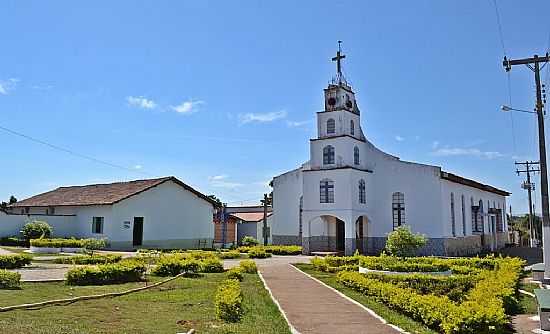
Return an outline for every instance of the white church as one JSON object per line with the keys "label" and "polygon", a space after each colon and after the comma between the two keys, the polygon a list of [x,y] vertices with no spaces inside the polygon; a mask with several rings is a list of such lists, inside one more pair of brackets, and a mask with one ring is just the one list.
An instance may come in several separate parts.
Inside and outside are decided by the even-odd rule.
{"label": "white church", "polygon": [[299,167],[273,178],[273,219],[271,233],[274,244],[302,244],[304,254],[315,252],[332,251],[350,255],[357,250],[364,254],[377,254],[384,248],[387,234],[400,226],[408,226],[414,232],[425,234],[429,239],[421,254],[446,256],[475,254],[483,250],[493,250],[503,247],[507,241],[506,198],[510,193],[482,183],[443,171],[440,167],[404,161],[378,149],[366,138],[360,124],[360,112],[352,88],[346,81],[341,70],[341,60],[345,57],[340,49],[332,60],[337,62],[337,75],[324,91],[325,102],[324,111],[317,113],[317,138],[310,139],[310,159]]}

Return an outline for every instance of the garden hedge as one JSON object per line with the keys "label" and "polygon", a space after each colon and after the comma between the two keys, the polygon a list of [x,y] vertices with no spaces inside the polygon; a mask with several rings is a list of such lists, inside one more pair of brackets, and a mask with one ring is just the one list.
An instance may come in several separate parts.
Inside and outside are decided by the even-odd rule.
{"label": "garden hedge", "polygon": [[72,285],[92,285],[115,284],[130,282],[134,282],[142,280],[143,275],[146,270],[146,266],[143,261],[139,261],[134,259],[129,259],[113,264],[108,264],[93,266],[89,266],[75,267],[69,270],[66,275],[67,284]]}
{"label": "garden hedge", "polygon": [[239,266],[235,267],[234,267],[228,270],[226,273],[228,279],[237,279],[235,280],[242,281],[244,278],[244,269]]}
{"label": "garden hedge", "polygon": [[[375,278],[369,274],[361,274],[357,272],[340,271],[337,276],[338,282],[375,299],[391,308],[403,313],[424,324],[443,333],[486,333],[503,331],[508,322],[508,313],[517,306],[517,286],[524,261],[513,258],[489,258],[482,260],[474,258],[453,260],[441,259],[433,259],[440,264],[445,263],[450,267],[455,266],[462,267],[467,265],[477,268],[480,272],[471,276],[477,283],[466,293],[461,302],[454,302],[446,295],[438,295],[421,293],[422,289],[416,289],[403,285],[391,283],[400,280],[411,279],[410,275],[405,275],[405,279],[392,277],[383,279]],[[417,279],[415,284],[427,283],[436,284],[434,280],[422,279]],[[432,260],[424,258],[416,258],[420,264],[426,264]],[[408,264],[414,263],[415,258],[407,259]],[[397,263],[399,259],[392,263]]]}
{"label": "garden hedge", "polygon": [[96,254],[92,255],[80,255],[63,257],[57,258],[53,261],[54,263],[65,264],[92,265],[95,264],[107,264],[116,263],[122,260],[122,256],[115,254]]}
{"label": "garden hedge", "polygon": [[237,250],[232,250],[228,251],[222,252],[217,252],[216,255],[221,259],[234,259],[239,258],[241,257],[241,253]]}
{"label": "garden hedge", "polygon": [[11,255],[0,255],[0,269],[13,269],[20,268],[31,263],[31,256],[26,254],[15,254]]}
{"label": "garden hedge", "polygon": [[200,261],[195,259],[186,258],[182,258],[177,256],[164,256],[159,259],[156,266],[153,270],[152,273],[159,276],[175,276],[181,273],[192,274],[199,272],[201,265]]}
{"label": "garden hedge", "polygon": [[256,263],[252,260],[244,260],[240,261],[239,267],[242,268],[245,273],[256,273],[257,271],[257,267]]}
{"label": "garden hedge", "polygon": [[84,240],[78,239],[68,239],[59,238],[55,239],[30,239],[30,245],[35,247],[56,248],[82,248]]}
{"label": "garden hedge", "polygon": [[266,252],[262,247],[253,247],[248,250],[248,257],[251,258],[268,258],[272,256],[271,253]]}
{"label": "garden hedge", "polygon": [[220,319],[226,322],[238,322],[242,317],[244,312],[242,304],[243,302],[243,298],[241,288],[238,280],[234,279],[227,279],[222,282],[218,288],[214,297],[214,301],[216,312],[216,316]]}
{"label": "garden hedge", "polygon": [[302,247],[295,245],[269,245],[265,246],[242,246],[236,249],[242,253],[249,253],[250,250],[254,250],[261,249],[268,253],[275,255],[298,255],[302,253]]}
{"label": "garden hedge", "polygon": [[0,289],[11,289],[18,288],[20,285],[20,281],[21,275],[18,273],[5,270],[0,270]]}

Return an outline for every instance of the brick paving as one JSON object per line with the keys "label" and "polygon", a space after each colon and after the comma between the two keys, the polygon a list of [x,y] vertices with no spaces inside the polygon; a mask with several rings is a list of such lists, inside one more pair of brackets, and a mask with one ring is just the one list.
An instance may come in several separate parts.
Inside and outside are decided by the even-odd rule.
{"label": "brick paving", "polygon": [[260,266],[260,270],[268,287],[284,312],[289,321],[296,331],[302,334],[310,333],[323,334],[346,333],[393,334],[401,332],[370,313],[362,307],[343,297],[333,290],[312,279],[305,274],[297,270],[288,263],[268,266]]}

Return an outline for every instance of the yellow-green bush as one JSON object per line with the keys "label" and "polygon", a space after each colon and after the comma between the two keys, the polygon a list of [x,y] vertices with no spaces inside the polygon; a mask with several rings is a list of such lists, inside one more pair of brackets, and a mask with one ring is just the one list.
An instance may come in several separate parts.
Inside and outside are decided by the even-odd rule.
{"label": "yellow-green bush", "polygon": [[230,269],[226,272],[226,274],[228,279],[235,279],[239,281],[242,281],[244,278],[244,270],[240,267],[234,267]]}
{"label": "yellow-green bush", "polygon": [[248,250],[248,257],[251,258],[267,258],[271,257],[271,254],[266,252],[262,247],[253,247]]}
{"label": "yellow-green bush", "polygon": [[231,250],[229,251],[221,252],[217,252],[216,256],[217,255],[220,259],[234,259],[239,258],[241,257],[241,253],[237,250]]}
{"label": "yellow-green bush", "polygon": [[122,260],[122,256],[117,254],[96,254],[92,255],[81,255],[61,257],[54,259],[53,263],[66,264],[90,265],[95,264],[105,264],[114,263],[118,262]]}
{"label": "yellow-green bush", "polygon": [[181,273],[191,274],[195,274],[200,271],[201,265],[200,261],[195,259],[189,258],[184,258],[177,256],[162,256],[158,261],[156,267],[152,270],[153,274],[160,276],[175,276]]}
{"label": "yellow-green bush", "polygon": [[256,273],[257,271],[257,267],[256,263],[252,260],[242,260],[239,265],[245,273]]}
{"label": "yellow-green bush", "polygon": [[31,258],[32,257],[26,254],[16,254],[10,255],[12,254],[8,255],[0,255],[0,269],[13,269],[20,268],[31,263]]}
{"label": "yellow-green bush", "polygon": [[0,289],[11,289],[18,288],[20,285],[20,281],[21,275],[18,273],[5,270],[0,270]]}
{"label": "yellow-green bush", "polygon": [[265,246],[260,245],[256,246],[242,246],[237,248],[237,251],[243,253],[247,253],[251,250],[255,250],[260,249],[264,250],[267,253],[275,255],[297,255],[302,253],[302,247],[295,245],[269,245]]}
{"label": "yellow-green bush", "polygon": [[66,275],[67,284],[72,285],[92,285],[115,284],[130,282],[140,281],[146,270],[146,265],[141,261],[132,259],[128,259],[119,262],[119,263],[90,266],[75,267],[69,270]]}
{"label": "yellow-green bush", "polygon": [[220,319],[226,322],[238,322],[241,318],[244,312],[242,305],[243,298],[241,288],[238,280],[234,279],[227,279],[222,282],[218,288],[214,297],[214,301],[216,312],[216,316]]}

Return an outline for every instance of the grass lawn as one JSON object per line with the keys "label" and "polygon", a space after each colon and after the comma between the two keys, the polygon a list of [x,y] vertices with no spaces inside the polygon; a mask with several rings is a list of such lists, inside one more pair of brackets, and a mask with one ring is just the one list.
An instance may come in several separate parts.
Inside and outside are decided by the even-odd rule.
{"label": "grass lawn", "polygon": [[[538,314],[538,308],[536,298],[524,294],[520,294],[519,300],[521,311],[521,313],[526,314]],[[534,289],[539,288],[539,285],[534,283],[525,283],[521,282],[519,288],[528,292],[534,293]]]}
{"label": "grass lawn", "polygon": [[397,326],[410,333],[436,334],[437,332],[416,321],[389,308],[385,305],[374,300],[352,289],[340,284],[336,280],[336,274],[321,272],[314,269],[312,265],[308,264],[295,264],[296,267],[316,278],[328,285],[336,289],[370,309],[390,323]]}
{"label": "grass lawn", "polygon": [[[216,319],[213,297],[218,284],[225,278],[225,274],[206,274],[200,278],[180,278],[159,287],[125,296],[97,300],[77,302],[71,305],[46,307],[38,310],[20,310],[0,313],[0,333],[20,334],[25,333],[43,334],[50,333],[60,334],[85,333],[172,333],[185,332],[192,328],[196,329],[197,333],[259,333],[290,333],[287,324],[265,289],[258,275],[247,274],[241,285],[243,290],[245,314],[241,322],[236,324],[226,324]],[[28,303],[75,296],[127,290],[145,283],[130,283],[118,285],[70,287],[60,282],[53,283],[22,283],[22,290],[0,290],[0,306]],[[156,277],[149,277],[151,283],[161,279]]]}

